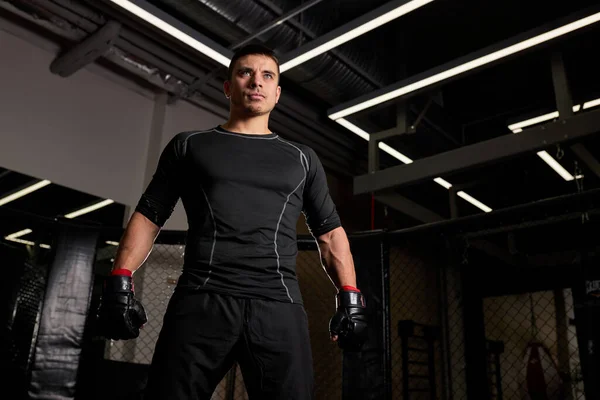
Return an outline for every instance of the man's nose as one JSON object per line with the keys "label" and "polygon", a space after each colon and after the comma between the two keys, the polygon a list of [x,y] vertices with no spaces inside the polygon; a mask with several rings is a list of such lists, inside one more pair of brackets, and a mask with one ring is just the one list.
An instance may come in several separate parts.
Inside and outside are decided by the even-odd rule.
{"label": "man's nose", "polygon": [[258,87],[256,86],[262,87],[263,82],[262,81],[259,75],[253,75],[250,81],[251,88],[252,87]]}

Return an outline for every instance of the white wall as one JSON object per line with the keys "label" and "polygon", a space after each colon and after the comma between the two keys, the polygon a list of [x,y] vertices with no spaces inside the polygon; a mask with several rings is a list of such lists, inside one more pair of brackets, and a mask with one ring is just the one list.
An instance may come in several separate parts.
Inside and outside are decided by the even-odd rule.
{"label": "white wall", "polygon": [[[154,173],[158,155],[147,153],[154,145],[161,151],[174,134],[182,131],[207,129],[221,123],[224,119],[184,101],[164,107],[164,123],[157,136],[152,129],[154,113],[162,108],[155,106],[155,97],[153,93],[95,65],[81,70],[66,79],[50,73],[49,67],[59,49],[43,39],[20,31],[0,20],[0,47],[2,54],[0,61],[0,166],[41,179],[48,179],[57,184],[134,207],[145,187],[148,175]],[[164,229],[187,230],[187,221],[180,203]]]}
{"label": "white wall", "polygon": [[55,55],[0,30],[0,48],[2,52],[0,69],[0,166],[101,197],[111,198],[120,203],[131,204],[139,194],[145,166],[145,154],[153,105],[151,100],[87,70],[82,70],[67,79],[51,74],[48,68]]}

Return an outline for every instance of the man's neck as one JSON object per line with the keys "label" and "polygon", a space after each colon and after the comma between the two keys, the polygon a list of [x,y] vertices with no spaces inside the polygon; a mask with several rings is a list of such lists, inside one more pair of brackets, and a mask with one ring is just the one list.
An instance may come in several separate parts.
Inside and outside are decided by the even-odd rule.
{"label": "man's neck", "polygon": [[222,127],[227,130],[238,133],[247,134],[259,135],[264,134],[270,134],[268,126],[268,115],[256,117],[243,119],[231,117],[229,119]]}

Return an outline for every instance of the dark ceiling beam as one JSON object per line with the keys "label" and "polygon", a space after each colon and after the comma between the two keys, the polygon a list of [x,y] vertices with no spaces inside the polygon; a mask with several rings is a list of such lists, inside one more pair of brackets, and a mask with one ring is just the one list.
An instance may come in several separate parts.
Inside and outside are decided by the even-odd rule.
{"label": "dark ceiling beam", "polygon": [[425,223],[429,223],[443,221],[445,218],[409,199],[396,193],[390,192],[388,193],[382,193],[375,195],[375,199],[380,202],[415,219],[420,222]]}
{"label": "dark ceiling beam", "polygon": [[568,119],[562,119],[525,130],[521,133],[502,136],[418,160],[411,164],[396,166],[372,173],[356,177],[354,183],[354,194],[359,194],[378,191],[444,176],[453,173],[503,160],[508,158],[537,151],[558,143],[576,140],[597,132],[600,128],[600,110],[596,110],[578,114]]}
{"label": "dark ceiling beam", "polygon": [[[415,219],[424,224],[446,221],[447,219],[419,204],[411,200],[396,193],[389,192],[384,194],[376,194],[375,199],[380,202]],[[484,253],[501,261],[507,265],[517,265],[516,259],[505,249],[485,239],[478,239],[470,242],[471,246],[478,249]]]}
{"label": "dark ceiling beam", "polygon": [[[561,118],[569,118],[574,115],[571,89],[569,83],[564,63],[562,52],[553,52],[551,60],[551,66],[556,105]],[[600,177],[600,164],[592,154],[587,150],[582,143],[576,143],[569,147],[575,154],[596,176]]]}
{"label": "dark ceiling beam", "polygon": [[50,66],[50,71],[62,77],[69,77],[79,70],[101,58],[115,43],[119,35],[121,28],[121,24],[115,21],[108,21],[107,23],[85,39],[74,46],[66,52],[54,59]]}
{"label": "dark ceiling beam", "polygon": [[[326,113],[333,119],[344,118],[370,108],[376,105],[394,100],[395,101],[401,98],[406,99],[420,93],[434,89],[460,78],[523,55],[532,51],[547,47],[550,43],[554,43],[558,40],[567,38],[580,31],[580,30],[549,40],[545,42],[483,64],[475,68],[463,71],[457,68],[467,63],[522,42],[598,12],[599,7],[596,6],[581,10],[566,17],[556,20],[537,28],[479,50],[472,53],[403,80],[397,82],[338,105],[329,109]],[[445,76],[439,75],[456,68],[456,73]],[[359,105],[372,100],[374,104],[362,106]],[[375,99],[388,94],[390,98]],[[432,81],[427,83],[426,79]]]}
{"label": "dark ceiling beam", "polygon": [[600,178],[600,163],[587,149],[583,144],[578,143],[571,146],[570,148],[581,161],[598,177]]}

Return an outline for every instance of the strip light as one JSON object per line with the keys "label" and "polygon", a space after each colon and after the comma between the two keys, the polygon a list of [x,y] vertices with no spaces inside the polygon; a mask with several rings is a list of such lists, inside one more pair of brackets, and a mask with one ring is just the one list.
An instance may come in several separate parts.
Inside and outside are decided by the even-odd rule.
{"label": "strip light", "polygon": [[[33,231],[30,229],[26,229],[10,234],[4,237],[4,239],[10,241],[22,244],[28,245],[32,246],[36,244],[32,241],[22,239],[18,239],[21,237],[31,233]],[[51,247],[49,245],[45,244],[40,244],[39,246],[46,249],[50,249]]]}
{"label": "strip light", "polygon": [[336,120],[404,95],[466,72],[527,49],[600,21],[600,12],[589,16],[512,45],[436,74],[381,95],[344,109],[329,115],[329,119]]}
{"label": "strip light", "polygon": [[5,239],[14,242],[29,245],[33,246],[35,243],[31,241],[15,238],[9,238],[5,237]]}
{"label": "strip light", "polygon": [[[108,199],[92,205],[73,212],[66,215],[65,214],[65,218],[72,219],[82,215],[86,214],[114,203],[114,200]],[[8,235],[3,239],[15,242],[28,245],[34,245],[34,242],[21,239],[18,238],[26,235],[32,233],[32,230],[28,228]],[[40,244],[40,247],[50,249],[50,246],[45,244]],[[113,244],[114,242],[108,243]]]}
{"label": "strip light", "polygon": [[0,200],[0,206],[4,205],[17,199],[25,196],[50,184],[52,182],[48,180],[43,180],[16,192],[1,199]]}
{"label": "strip light", "polygon": [[280,72],[282,73],[317,56],[343,44],[351,40],[383,25],[411,12],[433,1],[434,0],[412,0],[398,7],[338,36],[329,41],[294,58],[283,63],[280,67]]}
{"label": "strip light", "polygon": [[[35,245],[35,243],[31,241],[15,238],[11,238],[5,237],[6,240],[22,244],[33,246]],[[40,244],[39,247],[47,249],[50,249],[51,247],[50,245],[44,244]]]}
{"label": "strip light", "polygon": [[108,199],[97,203],[65,215],[65,218],[71,219],[86,214],[114,203],[114,200]]}
{"label": "strip light", "polygon": [[110,0],[110,1],[144,20],[159,29],[195,49],[210,58],[226,67],[230,65],[230,59],[217,51],[156,16],[129,0]]}
{"label": "strip light", "polygon": [[111,241],[107,241],[104,243],[114,246],[119,246],[119,242]]}
{"label": "strip light", "polygon": [[[405,164],[409,164],[413,162],[413,160],[384,143],[379,142],[379,148]],[[370,134],[343,118],[341,118],[335,121],[360,137],[368,141]],[[458,191],[457,195],[481,210],[485,212],[492,212],[491,208],[463,191]],[[440,177],[436,177],[433,181],[446,189],[451,189],[452,184]]]}
{"label": "strip light", "polygon": [[9,240],[12,239],[27,235],[28,234],[29,234],[33,231],[30,229],[25,229],[5,236],[5,239]]}
{"label": "strip light", "polygon": [[[516,134],[522,132],[524,128],[544,122],[555,119],[559,117],[559,111],[555,111],[550,113],[545,114],[532,118],[515,123],[508,126],[509,130]],[[544,161],[558,174],[566,181],[571,181],[575,179],[581,179],[583,175],[574,176],[570,173],[556,160],[548,153],[545,151],[541,151],[536,154]],[[588,109],[600,105],[600,99],[597,99],[583,103],[583,106],[579,104],[573,106],[573,112],[576,113],[583,109]]]}
{"label": "strip light", "polygon": [[[550,113],[549,113],[515,123],[508,126],[509,129],[515,133],[518,133],[522,131],[522,128],[528,127],[539,123],[548,121],[559,117],[559,111],[555,111]],[[583,110],[588,109],[600,105],[600,98],[584,103],[583,105]],[[582,108],[582,107],[579,103],[578,105],[574,105],[572,109],[574,113],[579,112]],[[518,132],[514,131],[518,130]]]}

